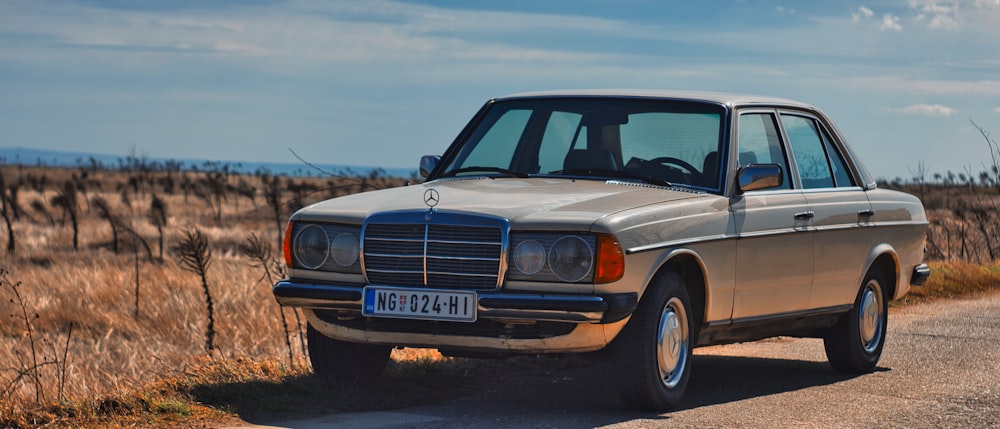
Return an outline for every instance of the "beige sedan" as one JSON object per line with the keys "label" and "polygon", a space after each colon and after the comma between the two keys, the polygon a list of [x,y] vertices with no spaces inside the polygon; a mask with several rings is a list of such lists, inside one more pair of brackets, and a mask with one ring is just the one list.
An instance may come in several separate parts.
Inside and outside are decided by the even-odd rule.
{"label": "beige sedan", "polygon": [[316,373],[343,379],[368,379],[381,374],[392,347],[431,347],[453,356],[504,356],[515,353],[587,352],[611,348],[623,403],[632,408],[663,410],[678,404],[688,383],[692,347],[781,336],[823,337],[831,366],[840,372],[871,372],[886,340],[887,303],[925,281],[931,272],[922,261],[927,221],[920,201],[911,195],[879,188],[828,118],[814,107],[788,100],[744,95],[642,91],[578,91],[523,94],[489,100],[442,155],[422,158],[423,184],[340,197],[304,208],[292,216],[284,239],[289,275],[272,289],[280,304],[303,308],[307,317],[310,358]]}

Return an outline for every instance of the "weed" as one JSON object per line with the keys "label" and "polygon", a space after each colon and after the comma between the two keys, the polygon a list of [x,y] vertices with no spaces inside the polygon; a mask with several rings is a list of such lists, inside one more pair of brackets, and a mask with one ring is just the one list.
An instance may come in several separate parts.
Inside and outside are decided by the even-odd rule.
{"label": "weed", "polygon": [[51,201],[51,205],[62,209],[65,215],[69,217],[73,231],[72,243],[74,251],[79,250],[78,235],[79,237],[79,215],[78,188],[73,180],[66,180],[61,190]]}
{"label": "weed", "polygon": [[[265,240],[252,232],[247,238],[247,246],[245,252],[254,262],[251,266],[261,269],[263,272],[261,279],[257,281],[266,280],[268,284],[274,284],[276,279],[284,277],[286,269],[284,265],[280,261],[273,257],[273,252],[271,247]],[[284,338],[287,349],[289,365],[293,364],[294,359],[291,342],[289,338],[289,326],[282,307],[279,305],[278,309],[284,331]],[[301,340],[301,329],[298,329],[299,336]],[[297,309],[293,309],[297,317]]]}
{"label": "weed", "polygon": [[112,249],[115,254],[119,254],[118,236],[119,226],[122,222],[113,212],[110,205],[104,197],[97,195],[90,199],[91,207],[98,212],[100,218],[108,222],[110,228],[112,233]]}
{"label": "weed", "polygon": [[164,242],[164,235],[163,230],[166,225],[167,227],[167,203],[155,194],[151,196],[150,210],[147,217],[150,223],[157,228],[158,238],[159,260],[163,260]]}
{"label": "weed", "polygon": [[205,335],[205,349],[210,352],[214,350],[215,322],[213,301],[207,278],[208,270],[212,261],[212,253],[207,239],[199,228],[182,231],[182,237],[174,249],[182,269],[199,275],[203,288],[207,310],[208,324]]}
{"label": "weed", "polygon": [[[17,366],[8,368],[0,368],[16,374],[7,385],[0,388],[0,399],[8,399],[22,384],[25,380],[33,388],[35,404],[39,404],[46,400],[46,385],[43,381],[42,369],[51,366],[55,368],[56,396],[60,401],[65,399],[64,389],[66,384],[67,365],[69,357],[69,351],[74,325],[69,323],[64,345],[60,353],[55,343],[39,337],[35,323],[40,317],[38,313],[30,309],[28,303],[21,292],[22,283],[11,279],[7,271],[0,267],[0,289],[9,290],[13,297],[9,301],[15,308],[16,313],[9,316],[13,319],[18,319],[23,326],[24,338],[30,353],[14,352],[17,362]],[[44,354],[43,345],[49,345],[49,355],[47,359]]]}
{"label": "weed", "polygon": [[917,302],[931,299],[967,296],[1000,289],[1000,264],[981,265],[958,261],[930,262],[932,275],[925,286],[913,287],[905,298],[903,302]]}

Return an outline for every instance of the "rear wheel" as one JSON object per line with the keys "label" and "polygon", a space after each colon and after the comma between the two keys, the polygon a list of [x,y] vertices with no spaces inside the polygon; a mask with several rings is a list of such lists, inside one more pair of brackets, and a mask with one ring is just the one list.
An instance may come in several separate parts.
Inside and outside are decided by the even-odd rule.
{"label": "rear wheel", "polygon": [[830,365],[839,372],[852,373],[865,373],[873,371],[884,348],[888,315],[885,277],[879,269],[873,267],[866,276],[857,295],[853,308],[838,321],[827,333],[824,338],[824,345]]}
{"label": "rear wheel", "polygon": [[328,338],[310,325],[307,328],[307,337],[310,362],[316,375],[330,378],[340,381],[352,382],[373,380],[380,376],[388,364],[390,357],[391,347],[347,342]]}
{"label": "rear wheel", "polygon": [[616,372],[619,393],[626,406],[637,409],[659,411],[673,408],[680,403],[689,379],[693,340],[690,300],[683,279],[676,273],[668,272],[652,284],[640,302],[636,311],[616,340],[613,350],[614,368]]}

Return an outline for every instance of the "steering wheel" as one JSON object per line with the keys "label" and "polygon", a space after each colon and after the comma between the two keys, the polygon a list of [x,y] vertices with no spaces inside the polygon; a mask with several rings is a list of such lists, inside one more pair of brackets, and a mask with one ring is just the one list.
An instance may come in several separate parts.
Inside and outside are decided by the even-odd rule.
{"label": "steering wheel", "polygon": [[680,167],[685,170],[699,182],[702,178],[702,173],[693,166],[687,162],[673,157],[657,157],[646,162],[660,164],[672,164]]}

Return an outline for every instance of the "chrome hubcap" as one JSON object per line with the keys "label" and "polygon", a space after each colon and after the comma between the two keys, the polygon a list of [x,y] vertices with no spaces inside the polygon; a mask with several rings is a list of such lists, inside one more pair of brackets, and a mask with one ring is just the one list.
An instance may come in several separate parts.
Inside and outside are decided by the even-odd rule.
{"label": "chrome hubcap", "polygon": [[680,380],[685,370],[689,347],[688,334],[688,323],[686,313],[680,300],[673,297],[665,306],[661,314],[658,328],[657,345],[657,360],[661,379],[668,388],[675,387]]}
{"label": "chrome hubcap", "polygon": [[870,281],[864,289],[860,304],[859,313],[859,327],[860,339],[866,352],[871,353],[876,350],[881,340],[882,331],[882,327],[884,320],[881,289],[878,283],[874,281]]}

